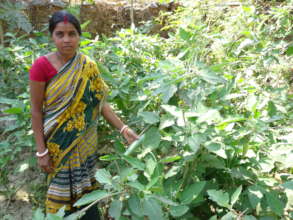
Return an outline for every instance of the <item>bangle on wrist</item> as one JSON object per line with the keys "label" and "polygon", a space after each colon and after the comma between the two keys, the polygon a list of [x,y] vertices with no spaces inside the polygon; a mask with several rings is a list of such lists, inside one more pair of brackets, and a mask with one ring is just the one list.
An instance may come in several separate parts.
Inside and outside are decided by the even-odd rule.
{"label": "bangle on wrist", "polygon": [[42,153],[36,152],[36,156],[40,158],[45,156],[48,152],[48,149],[47,149]]}
{"label": "bangle on wrist", "polygon": [[129,127],[126,125],[125,125],[121,128],[120,133],[122,134],[125,130],[126,129]]}

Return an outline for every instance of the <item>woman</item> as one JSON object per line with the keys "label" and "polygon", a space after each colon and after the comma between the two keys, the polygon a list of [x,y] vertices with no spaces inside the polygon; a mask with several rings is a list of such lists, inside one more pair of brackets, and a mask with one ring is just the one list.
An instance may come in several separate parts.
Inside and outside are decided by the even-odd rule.
{"label": "woman", "polygon": [[[37,153],[38,163],[42,170],[48,174],[48,190],[46,200],[46,213],[56,213],[61,207],[65,206],[65,210],[69,213],[76,211],[72,205],[83,195],[99,187],[94,177],[97,157],[97,135],[96,122],[100,112],[110,124],[117,128],[130,144],[138,138],[134,131],[127,127],[112,110],[109,104],[105,102],[108,88],[102,79],[97,68],[96,63],[86,56],[78,52],[79,41],[81,34],[81,28],[77,19],[71,14],[65,11],[55,12],[49,21],[49,30],[57,51],[49,53],[36,59],[30,70],[30,84],[32,111],[32,126],[37,147]],[[92,209],[82,218],[98,219],[97,209]]]}

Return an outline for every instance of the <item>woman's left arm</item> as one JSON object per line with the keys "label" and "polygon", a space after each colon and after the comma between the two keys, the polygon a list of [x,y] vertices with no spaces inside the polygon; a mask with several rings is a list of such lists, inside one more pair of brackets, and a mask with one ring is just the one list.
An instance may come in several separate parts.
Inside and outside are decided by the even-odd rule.
{"label": "woman's left arm", "polygon": [[130,144],[139,138],[139,137],[134,131],[124,124],[121,120],[115,113],[112,109],[110,105],[107,103],[105,103],[102,108],[101,112],[108,123],[109,121],[109,123],[120,131],[121,131],[122,128],[122,132],[121,132],[125,139],[127,140],[128,144]]}

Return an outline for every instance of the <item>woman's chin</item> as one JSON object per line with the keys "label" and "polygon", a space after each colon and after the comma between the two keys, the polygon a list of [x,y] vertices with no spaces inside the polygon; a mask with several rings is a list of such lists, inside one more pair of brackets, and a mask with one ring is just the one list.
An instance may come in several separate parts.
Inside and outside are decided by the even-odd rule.
{"label": "woman's chin", "polygon": [[70,47],[66,48],[62,48],[62,50],[60,52],[65,55],[69,56],[70,55],[74,55],[76,52],[77,51],[73,48],[68,48]]}

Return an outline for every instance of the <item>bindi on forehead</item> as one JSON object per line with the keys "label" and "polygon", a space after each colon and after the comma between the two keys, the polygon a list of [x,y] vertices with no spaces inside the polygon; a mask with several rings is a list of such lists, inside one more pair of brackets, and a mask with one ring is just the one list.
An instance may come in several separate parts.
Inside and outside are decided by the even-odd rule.
{"label": "bindi on forehead", "polygon": [[68,22],[68,18],[66,14],[63,19],[65,20],[63,20],[66,25]]}

